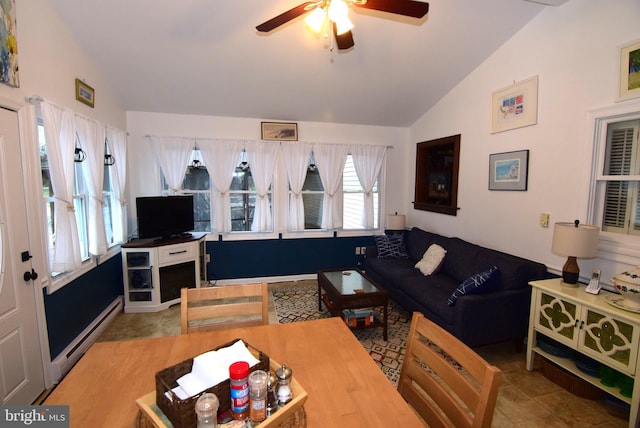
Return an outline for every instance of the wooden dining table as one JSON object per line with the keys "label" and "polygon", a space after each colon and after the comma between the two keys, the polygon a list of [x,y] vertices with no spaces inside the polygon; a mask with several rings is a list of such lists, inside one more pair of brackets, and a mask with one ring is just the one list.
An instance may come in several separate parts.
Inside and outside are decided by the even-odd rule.
{"label": "wooden dining table", "polygon": [[64,378],[45,401],[44,405],[70,405],[70,427],[134,427],[137,413],[136,399],[155,390],[155,374],[159,371],[239,338],[268,355],[272,359],[291,368],[294,376],[308,395],[304,405],[307,427],[415,427],[423,424],[349,329],[339,317],[318,320],[152,338],[95,343]]}

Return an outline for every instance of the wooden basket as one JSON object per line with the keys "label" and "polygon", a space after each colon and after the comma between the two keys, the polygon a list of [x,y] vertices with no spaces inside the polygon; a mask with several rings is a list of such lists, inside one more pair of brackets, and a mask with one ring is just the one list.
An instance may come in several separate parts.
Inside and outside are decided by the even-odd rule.
{"label": "wooden basket", "polygon": [[[293,399],[284,406],[273,413],[265,420],[254,426],[258,428],[301,428],[306,427],[306,414],[303,406],[307,397],[307,393],[294,376],[290,384],[293,395]],[[165,428],[169,426],[166,422],[166,416],[159,408],[156,403],[156,393],[152,391],[136,400],[136,403],[139,409],[135,424],[136,428]],[[271,359],[270,363],[272,372],[275,372],[281,365]],[[193,427],[197,426],[194,421]]]}
{"label": "wooden basket", "polygon": [[603,391],[590,383],[569,372],[553,363],[545,358],[541,358],[541,372],[545,377],[573,394],[583,398],[595,400],[601,399],[603,395]]}
{"label": "wooden basket", "polygon": [[[194,396],[182,400],[171,390],[178,386],[177,379],[191,371],[193,364],[193,357],[175,365],[157,372],[155,376],[156,384],[156,404],[176,428],[195,427],[197,423],[195,411],[195,404],[200,395],[206,392],[214,393],[219,401],[219,412],[223,412],[231,408],[230,389],[230,383],[228,379]],[[269,371],[270,364],[268,356],[245,342],[248,349],[260,362],[249,369],[251,371],[260,370]],[[229,346],[242,339],[236,339],[230,342],[215,348],[215,350]]]}

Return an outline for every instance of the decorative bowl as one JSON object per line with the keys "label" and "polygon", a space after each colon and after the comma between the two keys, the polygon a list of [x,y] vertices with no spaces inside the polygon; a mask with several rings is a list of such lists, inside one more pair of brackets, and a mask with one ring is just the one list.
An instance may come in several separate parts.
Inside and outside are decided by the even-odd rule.
{"label": "decorative bowl", "polygon": [[612,283],[625,299],[625,303],[631,308],[640,310],[640,269],[624,272],[616,275],[611,279]]}

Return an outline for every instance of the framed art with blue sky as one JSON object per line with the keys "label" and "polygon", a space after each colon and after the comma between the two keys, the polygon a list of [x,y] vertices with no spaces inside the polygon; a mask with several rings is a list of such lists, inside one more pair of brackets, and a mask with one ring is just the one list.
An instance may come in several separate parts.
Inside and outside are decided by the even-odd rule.
{"label": "framed art with blue sky", "polygon": [[489,190],[527,191],[529,150],[518,151],[490,154],[489,177]]}

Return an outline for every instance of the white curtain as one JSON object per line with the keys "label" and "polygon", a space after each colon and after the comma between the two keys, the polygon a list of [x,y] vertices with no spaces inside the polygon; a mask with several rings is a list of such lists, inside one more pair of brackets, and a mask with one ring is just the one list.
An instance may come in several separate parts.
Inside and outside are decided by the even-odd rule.
{"label": "white curtain", "polygon": [[213,230],[225,233],[231,231],[230,202],[229,192],[235,170],[239,163],[242,151],[244,147],[244,142],[237,140],[220,140],[198,139],[198,145],[211,180],[218,192],[214,195],[216,199],[214,204],[215,208],[214,218],[211,225]]}
{"label": "white curtain", "polygon": [[305,181],[311,150],[311,145],[303,142],[287,143],[282,143],[282,153],[286,168],[290,191],[287,221],[287,229],[291,231],[303,231],[305,228],[305,218],[303,198],[301,193]]}
{"label": "white curtain", "polygon": [[119,219],[112,224],[113,229],[114,241],[127,242],[127,237],[126,202],[125,198],[126,186],[127,158],[126,150],[127,140],[126,132],[116,128],[111,127],[107,127],[107,139],[111,155],[112,155],[116,162],[111,166],[112,170],[111,178],[114,195],[118,203],[114,204],[112,208],[113,212],[113,219]]}
{"label": "white curtain", "polygon": [[190,157],[194,147],[194,139],[183,137],[163,137],[149,136],[149,140],[151,144],[152,151],[163,173],[169,187],[169,194],[176,194],[180,192]]}
{"label": "white curtain", "polygon": [[375,227],[374,222],[374,204],[372,191],[386,155],[386,147],[382,146],[375,146],[355,145],[350,148],[356,172],[364,192],[364,209],[362,215],[362,226],[368,229]]}
{"label": "white curtain", "polygon": [[318,170],[324,190],[322,221],[321,227],[324,229],[336,229],[342,227],[343,222],[342,215],[342,205],[340,201],[342,180],[344,167],[349,150],[347,145],[331,144],[313,144],[313,150]]}
{"label": "white curtain", "polygon": [[276,143],[254,142],[247,142],[245,147],[247,158],[256,189],[256,202],[254,216],[251,228],[252,231],[261,232],[273,231],[273,216],[270,201],[268,196],[272,181],[277,158],[279,145]]}
{"label": "white curtain", "polygon": [[73,200],[74,178],[74,160],[75,140],[74,113],[45,101],[41,105],[49,170],[54,197],[55,241],[55,245],[51,259],[50,271],[55,272],[69,272],[82,266],[80,244]]}
{"label": "white curtain", "polygon": [[75,120],[77,136],[83,149],[86,153],[86,158],[82,165],[83,174],[89,196],[88,213],[89,252],[94,255],[101,255],[106,253],[108,248],[106,237],[103,210],[104,202],[102,198],[104,175],[105,131],[105,127],[94,120],[81,116],[76,116]]}

